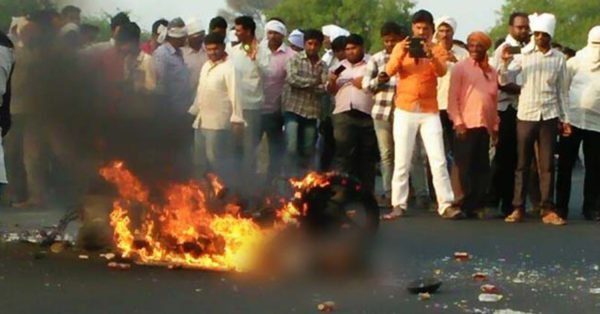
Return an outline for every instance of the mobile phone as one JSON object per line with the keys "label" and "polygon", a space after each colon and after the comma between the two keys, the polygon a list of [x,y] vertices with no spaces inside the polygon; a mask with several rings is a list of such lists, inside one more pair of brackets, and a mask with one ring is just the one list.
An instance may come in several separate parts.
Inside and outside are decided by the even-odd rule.
{"label": "mobile phone", "polygon": [[338,76],[345,71],[346,67],[344,65],[340,65],[333,73],[337,76]]}
{"label": "mobile phone", "polygon": [[410,37],[409,53],[410,57],[415,58],[426,58],[427,56],[423,47],[423,43],[425,40],[424,38],[416,37],[412,37],[411,39]]}
{"label": "mobile phone", "polygon": [[517,54],[521,54],[522,48],[517,46],[512,47],[512,45],[509,49],[509,52],[514,55]]}

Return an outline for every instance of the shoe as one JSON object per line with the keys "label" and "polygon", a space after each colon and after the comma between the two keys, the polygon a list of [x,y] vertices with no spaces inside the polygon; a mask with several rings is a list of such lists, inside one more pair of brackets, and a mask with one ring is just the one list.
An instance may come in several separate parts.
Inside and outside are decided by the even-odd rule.
{"label": "shoe", "polygon": [[452,220],[456,220],[463,219],[465,216],[463,212],[458,208],[453,206],[449,206],[451,207],[446,208],[441,216],[444,219]]}
{"label": "shoe", "polygon": [[554,212],[548,212],[543,216],[542,220],[544,224],[556,225],[557,226],[562,226],[567,224],[567,222],[557,214]]}
{"label": "shoe", "polygon": [[397,206],[393,208],[393,209],[390,213],[382,215],[380,218],[381,220],[386,221],[392,221],[405,216],[406,214],[406,209],[405,209],[401,207]]}
{"label": "shoe", "polygon": [[522,222],[524,217],[524,213],[522,209],[516,208],[511,214],[505,218],[505,222],[510,223],[517,223]]}

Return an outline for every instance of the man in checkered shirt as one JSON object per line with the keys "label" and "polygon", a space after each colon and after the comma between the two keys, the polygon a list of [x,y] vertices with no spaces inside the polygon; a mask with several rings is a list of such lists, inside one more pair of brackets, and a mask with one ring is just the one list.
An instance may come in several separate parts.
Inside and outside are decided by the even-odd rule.
{"label": "man in checkered shirt", "polygon": [[372,114],[381,158],[381,168],[384,193],[379,199],[380,206],[387,207],[391,206],[391,184],[393,172],[394,156],[393,157],[394,150],[392,113],[394,108],[394,100],[396,89],[397,76],[389,78],[385,71],[385,67],[389,59],[389,57],[395,45],[406,37],[406,33],[401,26],[393,22],[389,22],[382,25],[381,34],[385,49],[376,54],[369,60],[363,82],[363,89],[371,92],[374,96],[375,103],[372,110]]}

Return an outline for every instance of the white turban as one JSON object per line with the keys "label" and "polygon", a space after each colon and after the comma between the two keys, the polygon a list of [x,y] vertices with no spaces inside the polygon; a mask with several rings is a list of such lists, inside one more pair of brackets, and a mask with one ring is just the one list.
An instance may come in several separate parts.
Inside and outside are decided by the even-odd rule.
{"label": "white turban", "polygon": [[545,13],[540,14],[536,14],[530,15],[530,23],[532,32],[540,32],[545,33],[553,37],[555,32],[556,22],[556,18],[553,14]]}
{"label": "white turban", "polygon": [[590,31],[588,35],[588,45],[576,54],[581,58],[590,65],[592,69],[596,69],[600,68],[600,26],[594,26]]}
{"label": "white turban", "polygon": [[598,26],[596,26],[591,29],[588,35],[588,44],[596,43],[600,43],[600,25]]}
{"label": "white turban", "polygon": [[332,42],[337,38],[340,37],[345,36],[349,36],[350,32],[347,30],[340,27],[336,25],[331,24],[322,27],[322,32],[325,36],[329,37]]}
{"label": "white turban", "polygon": [[288,41],[293,45],[297,47],[302,48],[304,47],[304,33],[302,32],[298,29],[297,29],[293,31],[292,31],[288,38]]}
{"label": "white turban", "polygon": [[287,29],[285,25],[279,21],[275,20],[270,20],[272,21],[267,22],[265,26],[265,32],[272,31],[279,33],[284,36],[287,36]]}
{"label": "white turban", "polygon": [[435,20],[435,27],[436,31],[442,24],[446,24],[450,26],[453,30],[455,34],[457,30],[457,21],[453,18],[449,16],[443,16]]}
{"label": "white turban", "polygon": [[168,37],[175,38],[182,38],[187,37],[187,31],[186,26],[182,19],[180,18],[176,18],[170,22],[167,28],[167,33]]}
{"label": "white turban", "polygon": [[190,36],[198,34],[205,32],[205,28],[203,26],[203,22],[199,19],[194,18],[190,19],[185,23],[187,30],[188,35]]}
{"label": "white turban", "polygon": [[59,32],[59,33],[60,36],[64,36],[73,32],[78,33],[80,32],[80,26],[74,23],[68,23],[64,25]]}

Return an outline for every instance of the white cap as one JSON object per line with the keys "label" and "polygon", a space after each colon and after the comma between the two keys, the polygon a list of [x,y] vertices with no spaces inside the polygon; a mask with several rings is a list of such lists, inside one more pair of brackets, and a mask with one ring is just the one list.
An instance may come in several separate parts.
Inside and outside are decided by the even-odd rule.
{"label": "white cap", "polygon": [[302,48],[304,47],[304,33],[302,32],[298,29],[292,31],[288,38],[288,41],[293,45],[297,47]]}
{"label": "white cap", "polygon": [[272,21],[267,22],[265,26],[265,32],[272,31],[279,33],[284,36],[288,35],[287,34],[287,29],[285,25],[279,21],[275,20],[270,20]]}
{"label": "white cap", "polygon": [[446,24],[450,26],[456,34],[457,28],[457,21],[453,18],[449,16],[443,16],[437,19],[436,18],[435,25],[436,31],[442,24]]}
{"label": "white cap", "polygon": [[187,31],[186,26],[184,22],[181,18],[176,18],[169,23],[167,33],[168,37],[175,38],[182,38],[187,37]]}
{"label": "white cap", "polygon": [[336,25],[331,24],[322,27],[322,32],[325,36],[329,37],[332,42],[337,38],[340,37],[345,36],[349,36],[350,32],[347,30],[340,27]]}
{"label": "white cap", "polygon": [[540,14],[536,14],[530,15],[530,24],[532,32],[540,32],[545,33],[553,37],[555,32],[556,22],[556,18],[553,14],[545,13]]}
{"label": "white cap", "polygon": [[596,43],[600,43],[600,25],[598,26],[596,26],[591,29],[588,35],[588,44]]}
{"label": "white cap", "polygon": [[190,36],[198,34],[205,32],[204,24],[201,20],[196,18],[188,19],[185,23],[187,30],[188,35]]}

